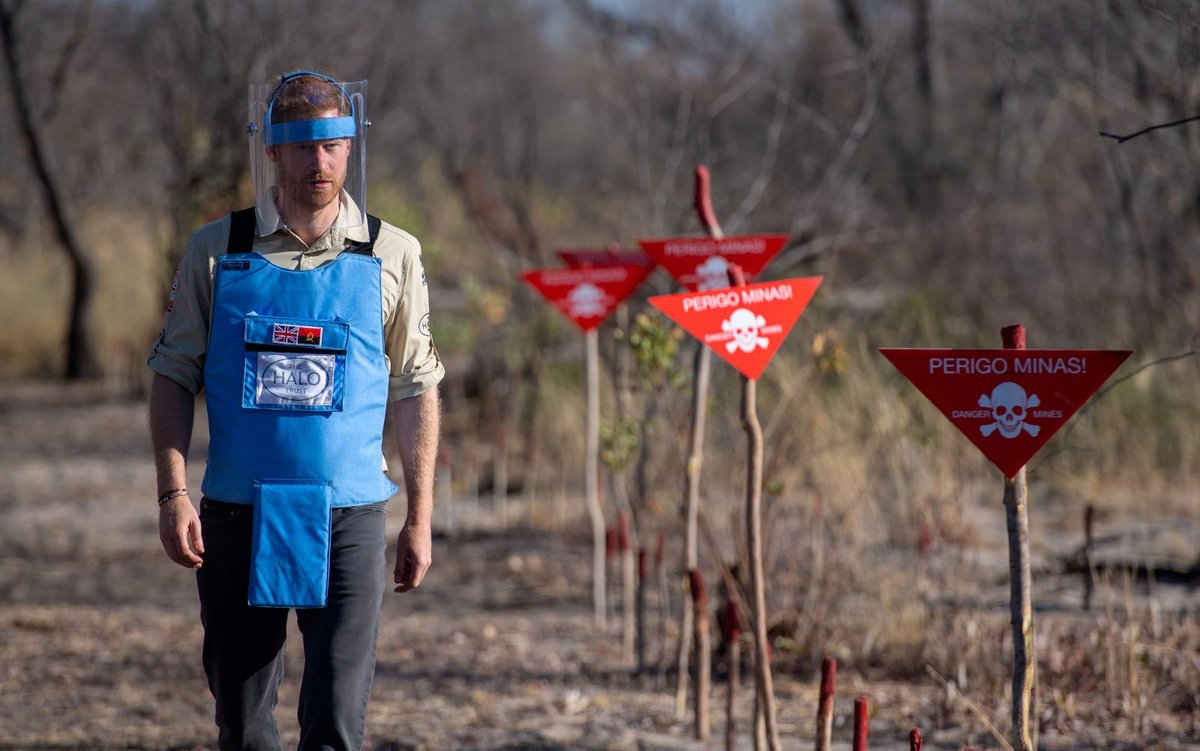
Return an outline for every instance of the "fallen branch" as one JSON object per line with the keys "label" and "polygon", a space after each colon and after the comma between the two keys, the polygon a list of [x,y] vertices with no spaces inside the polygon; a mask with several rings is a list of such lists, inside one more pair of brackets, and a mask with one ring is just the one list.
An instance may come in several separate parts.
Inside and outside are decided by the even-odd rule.
{"label": "fallen branch", "polygon": [[930,665],[926,663],[925,670],[945,688],[950,696],[962,702],[984,725],[988,731],[1005,751],[1015,751],[1010,743],[991,721],[987,714],[976,704],[957,690],[953,684],[942,676]]}

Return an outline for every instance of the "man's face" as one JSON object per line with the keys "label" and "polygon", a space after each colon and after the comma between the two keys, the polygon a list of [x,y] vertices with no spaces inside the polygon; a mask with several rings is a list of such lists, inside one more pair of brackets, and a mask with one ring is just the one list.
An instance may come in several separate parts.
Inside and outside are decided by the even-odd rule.
{"label": "man's face", "polygon": [[281,207],[285,214],[288,204],[307,211],[319,211],[337,200],[346,180],[349,156],[351,151],[351,140],[346,138],[287,144],[269,147],[267,151],[269,158],[276,163]]}

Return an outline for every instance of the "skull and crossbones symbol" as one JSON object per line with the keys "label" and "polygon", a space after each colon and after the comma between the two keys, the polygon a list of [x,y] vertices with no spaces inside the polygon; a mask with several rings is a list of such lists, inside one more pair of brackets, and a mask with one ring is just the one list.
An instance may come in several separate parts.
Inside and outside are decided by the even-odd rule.
{"label": "skull and crossbones symbol", "polygon": [[766,348],[768,344],[768,337],[758,336],[759,329],[766,325],[765,317],[756,315],[748,309],[738,308],[731,314],[730,318],[722,322],[722,331],[734,337],[725,344],[727,352],[731,353],[739,349],[743,352],[748,353],[752,352],[757,348]]}
{"label": "skull and crossbones symbol", "polygon": [[710,256],[704,263],[696,266],[696,274],[699,278],[698,290],[707,290],[722,289],[729,286],[728,273],[729,264],[726,259],[718,255]]}
{"label": "skull and crossbones symbol", "polygon": [[980,407],[991,410],[994,422],[980,426],[983,436],[987,437],[998,430],[1004,438],[1012,439],[1020,435],[1022,430],[1036,437],[1040,431],[1040,427],[1025,422],[1029,409],[1040,406],[1040,400],[1036,394],[1029,394],[1018,384],[1011,382],[1004,382],[995,387],[990,396],[986,394],[980,396],[978,403]]}
{"label": "skull and crossbones symbol", "polygon": [[577,286],[568,294],[567,299],[573,317],[582,318],[601,316],[606,312],[604,303],[606,295],[602,289],[589,282],[583,282]]}

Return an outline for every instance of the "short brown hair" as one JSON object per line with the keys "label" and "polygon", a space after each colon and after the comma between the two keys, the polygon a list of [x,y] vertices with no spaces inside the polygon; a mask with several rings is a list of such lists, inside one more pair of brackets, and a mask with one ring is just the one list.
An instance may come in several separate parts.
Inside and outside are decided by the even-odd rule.
{"label": "short brown hair", "polygon": [[282,83],[276,90],[272,98],[271,123],[278,123],[317,118],[334,109],[341,115],[349,115],[350,105],[342,88],[326,79],[312,75],[301,75]]}

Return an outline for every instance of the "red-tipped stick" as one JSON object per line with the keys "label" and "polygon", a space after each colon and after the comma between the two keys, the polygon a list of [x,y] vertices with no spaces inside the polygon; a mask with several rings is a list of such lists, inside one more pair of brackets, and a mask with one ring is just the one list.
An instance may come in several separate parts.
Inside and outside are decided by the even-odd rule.
{"label": "red-tipped stick", "polygon": [[746,283],[744,271],[739,264],[730,264],[727,269],[727,273],[730,284],[730,286],[735,287],[745,286]]}
{"label": "red-tipped stick", "polygon": [[860,696],[855,699],[854,706],[854,720],[853,751],[867,751],[868,729],[868,698],[865,696]]}
{"label": "red-tipped stick", "polygon": [[831,657],[826,657],[822,660],[821,669],[821,679],[816,734],[816,751],[829,751],[831,743],[834,695],[835,691],[837,664],[835,659]]}
{"label": "red-tipped stick", "polygon": [[694,696],[695,718],[695,737],[701,741],[707,741],[710,733],[709,698],[711,686],[711,671],[708,656],[711,652],[708,612],[708,599],[702,573],[696,569],[690,569],[689,574],[690,591],[693,605],[693,622],[694,626],[693,641],[696,652],[696,666],[697,676]]}
{"label": "red-tipped stick", "polygon": [[1026,331],[1024,325],[1019,323],[1003,327],[1001,331],[1003,345],[1005,349],[1011,349],[1022,350],[1026,349]]}
{"label": "red-tipped stick", "polygon": [[[694,367],[692,406],[692,418],[685,478],[685,521],[683,555],[684,571],[698,567],[698,520],[700,504],[700,478],[702,470],[708,387],[711,367],[708,347],[701,346],[696,348]],[[680,610],[679,649],[677,654],[676,689],[676,714],[682,718],[685,711],[689,671],[688,667],[693,646],[690,641],[695,625],[690,622],[692,609],[684,606]],[[710,192],[710,177],[704,165],[698,165],[695,172],[694,206],[700,221],[713,239],[721,239],[723,234],[712,207]]]}
{"label": "red-tipped stick", "polygon": [[923,743],[922,737],[919,728],[913,728],[910,732],[909,737],[910,751],[922,751]]}
{"label": "red-tipped stick", "polygon": [[723,231],[716,218],[711,199],[711,184],[710,175],[705,165],[697,165],[695,172],[695,185],[694,206],[703,225],[710,235],[716,239],[723,239]]}
{"label": "red-tipped stick", "polygon": [[737,747],[736,738],[736,699],[740,684],[740,638],[741,628],[739,608],[735,600],[729,599],[722,610],[720,622],[722,637],[726,645],[728,682],[726,730],[726,751],[735,751]]}
{"label": "red-tipped stick", "polygon": [[637,670],[637,675],[644,675],[646,668],[646,611],[647,567],[647,552],[644,547],[638,550],[637,561],[637,576],[635,613],[636,625],[636,641],[635,646]]}

